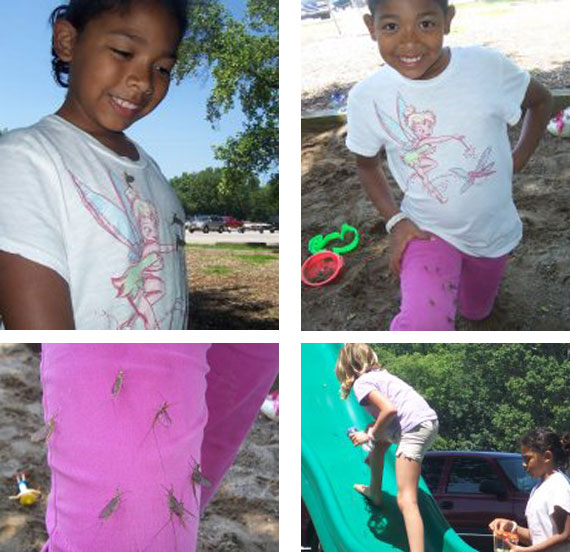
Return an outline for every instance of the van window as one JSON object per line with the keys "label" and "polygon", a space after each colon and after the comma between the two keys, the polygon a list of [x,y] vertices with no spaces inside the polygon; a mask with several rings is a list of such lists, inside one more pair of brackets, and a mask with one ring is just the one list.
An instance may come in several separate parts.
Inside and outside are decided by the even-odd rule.
{"label": "van window", "polygon": [[443,470],[443,466],[445,461],[445,457],[428,457],[426,456],[422,464],[422,475],[429,489],[433,493],[435,493],[437,489],[439,479]]}
{"label": "van window", "polygon": [[518,458],[507,458],[497,459],[502,468],[517,490],[527,493],[529,493],[535,485],[539,483],[539,479],[533,479],[527,474],[522,466],[522,457]]}
{"label": "van window", "polygon": [[457,493],[480,494],[480,485],[484,480],[488,480],[500,482],[490,463],[481,458],[463,458],[455,457],[453,461],[450,472],[447,487],[447,493]]}

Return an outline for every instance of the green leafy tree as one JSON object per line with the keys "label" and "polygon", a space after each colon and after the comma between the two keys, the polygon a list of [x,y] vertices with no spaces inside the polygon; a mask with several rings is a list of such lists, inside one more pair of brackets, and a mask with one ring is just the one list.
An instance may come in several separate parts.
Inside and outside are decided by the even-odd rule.
{"label": "green leafy tree", "polygon": [[220,0],[195,0],[191,5],[189,13],[190,28],[187,36],[181,45],[175,75],[180,80],[187,76],[202,77],[209,74],[213,77],[214,85],[207,103],[207,118],[213,125],[238,102],[246,118],[243,130],[215,149],[215,157],[225,163],[219,190],[224,194],[230,194],[236,186],[243,185],[249,174],[258,175],[272,173],[269,179],[275,186],[277,182],[279,69],[278,64],[278,0],[247,0],[247,12],[243,21],[234,19]]}
{"label": "green leafy tree", "polygon": [[560,432],[570,430],[570,405],[567,398],[570,394],[570,369],[568,344],[428,344],[379,344],[374,346],[381,362],[387,369],[412,385],[438,413],[441,428],[436,447],[440,449],[469,449],[519,451],[519,437],[536,426],[549,426]]}
{"label": "green leafy tree", "polygon": [[226,215],[230,214],[240,219],[265,220],[278,212],[278,204],[274,188],[270,185],[262,187],[258,178],[254,175],[242,175],[243,181],[224,193],[220,185],[224,170],[220,168],[208,168],[202,171],[194,173],[185,173],[171,180],[172,185],[188,215],[201,214],[215,214]]}

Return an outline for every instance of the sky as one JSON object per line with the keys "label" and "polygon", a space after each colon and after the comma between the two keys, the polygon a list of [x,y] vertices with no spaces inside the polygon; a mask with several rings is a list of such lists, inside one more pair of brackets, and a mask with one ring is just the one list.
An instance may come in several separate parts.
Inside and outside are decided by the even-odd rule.
{"label": "sky", "polygon": [[[0,59],[0,129],[10,129],[32,125],[43,117],[56,111],[64,101],[65,90],[56,84],[51,75],[51,28],[47,20],[54,8],[66,2],[62,0],[21,0],[17,2],[2,0],[0,4],[0,50],[3,54]],[[238,107],[223,117],[214,130],[206,118],[206,103],[211,87],[211,82],[193,81],[187,77],[178,86],[174,80],[166,98],[152,113],[129,128],[127,134],[144,148],[158,163],[168,179],[186,172],[197,172],[207,167],[221,165],[214,158],[212,146],[224,143],[227,137],[234,135],[241,128],[244,119]],[[245,0],[225,0],[226,7],[237,17],[242,17],[245,9]]]}

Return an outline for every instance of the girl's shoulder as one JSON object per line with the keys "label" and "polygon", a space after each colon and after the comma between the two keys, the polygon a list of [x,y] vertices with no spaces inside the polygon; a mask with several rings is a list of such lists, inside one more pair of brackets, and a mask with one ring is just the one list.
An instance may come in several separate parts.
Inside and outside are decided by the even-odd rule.
{"label": "girl's shoulder", "polygon": [[505,58],[505,55],[501,52],[492,48],[480,45],[472,45],[468,46],[463,46],[453,47],[451,50],[460,65],[466,65],[471,68],[475,65],[480,65],[487,68],[492,68],[496,65],[500,65]]}
{"label": "girl's shoulder", "polygon": [[384,65],[376,71],[353,86],[349,92],[348,96],[351,101],[361,101],[368,98],[376,97],[388,88],[390,88],[390,83],[395,72],[394,70],[387,65]]}
{"label": "girl's shoulder", "polygon": [[45,118],[36,123],[27,127],[15,128],[0,137],[0,162],[4,167],[9,166],[11,170],[19,164],[32,165],[37,165],[43,168],[51,164],[55,151],[53,145],[46,136]]}
{"label": "girl's shoulder", "polygon": [[378,369],[373,369],[366,372],[357,378],[356,382],[375,382],[382,381],[390,375],[386,370],[379,367]]}

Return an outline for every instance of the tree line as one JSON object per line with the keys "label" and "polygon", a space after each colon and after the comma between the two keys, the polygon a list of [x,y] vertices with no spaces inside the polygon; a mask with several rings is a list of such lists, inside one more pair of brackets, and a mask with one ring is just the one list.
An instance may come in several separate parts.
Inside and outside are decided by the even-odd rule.
{"label": "tree line", "polygon": [[374,344],[374,348],[383,366],[388,370],[413,386],[438,413],[440,424],[440,436],[433,447],[442,450],[494,450],[506,452],[520,452],[519,438],[526,432],[538,426],[548,426],[559,432],[570,431],[570,346],[566,344]]}
{"label": "tree line", "polygon": [[277,180],[273,180],[263,187],[258,177],[253,174],[245,174],[234,181],[230,187],[222,185],[225,172],[225,168],[208,168],[199,172],[191,173],[184,173],[180,176],[171,179],[171,183],[185,210],[187,216],[198,214],[208,214],[231,215],[241,220],[266,221],[279,213],[279,192]]}

